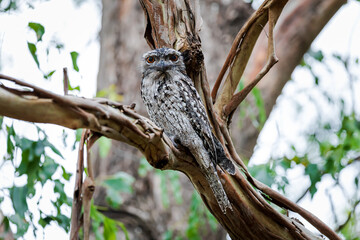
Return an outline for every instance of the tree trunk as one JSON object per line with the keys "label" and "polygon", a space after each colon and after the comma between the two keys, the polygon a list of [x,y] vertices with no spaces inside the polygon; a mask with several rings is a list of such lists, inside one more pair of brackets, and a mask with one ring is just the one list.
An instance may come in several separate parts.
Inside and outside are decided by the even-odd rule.
{"label": "tree trunk", "polygon": [[[98,154],[94,162],[95,176],[114,174],[119,171],[124,171],[134,176],[136,180],[134,186],[134,194],[126,197],[120,210],[111,210],[108,214],[124,223],[133,239],[160,239],[162,234],[169,230],[185,232],[191,197],[194,189],[186,176],[180,173],[180,178],[183,201],[182,205],[176,204],[172,201],[170,207],[165,209],[161,200],[161,193],[159,189],[160,180],[158,176],[152,173],[143,178],[138,175],[139,161],[142,155],[137,150],[126,144],[113,140],[110,152],[106,158],[101,158]],[[141,77],[138,67],[141,55],[150,49],[143,37],[145,29],[145,23],[141,6],[138,1],[128,0],[116,0],[110,1],[102,0],[103,7],[102,26],[100,37],[100,60],[97,87],[98,91],[108,89],[111,85],[116,86],[116,93],[122,96],[125,104],[136,103],[136,111],[146,116],[146,112],[140,96],[140,83]],[[222,66],[218,64],[225,59],[233,38],[253,11],[250,5],[241,1],[228,2],[222,1],[207,0],[201,2],[201,7],[204,23],[201,33],[204,43],[205,60],[209,65],[209,79],[215,79]],[[225,232],[220,224],[216,234],[208,230],[204,230],[201,234],[202,238],[210,239],[225,239]],[[97,187],[94,197],[96,205],[106,205],[104,189]]]}

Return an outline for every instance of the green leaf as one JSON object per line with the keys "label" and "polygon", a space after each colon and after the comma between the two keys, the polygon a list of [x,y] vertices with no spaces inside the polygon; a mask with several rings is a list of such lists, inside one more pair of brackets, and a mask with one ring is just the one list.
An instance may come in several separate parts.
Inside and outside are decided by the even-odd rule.
{"label": "green leaf", "polygon": [[72,175],[72,174],[67,172],[63,166],[61,166],[63,172],[62,176],[65,180],[69,181],[67,180],[70,180],[70,178]]}
{"label": "green leaf", "polygon": [[23,216],[21,216],[17,213],[9,217],[9,220],[14,224],[17,226],[17,231],[15,237],[21,237],[27,232],[29,225],[29,223],[27,222]]}
{"label": "green leaf", "polygon": [[51,71],[50,72],[46,74],[45,73],[43,77],[46,79],[52,78],[50,77],[57,71],[55,70]]}
{"label": "green leaf", "polygon": [[105,137],[101,137],[98,141],[99,147],[99,154],[101,158],[106,158],[108,155],[110,151],[111,147],[111,141],[110,139]]}
{"label": "green leaf", "polygon": [[28,48],[38,68],[40,69],[39,61],[38,60],[36,51],[37,51],[36,45],[32,43],[28,42],[27,41],[28,47]]}
{"label": "green leaf", "polygon": [[13,125],[9,126],[6,126],[7,136],[7,153],[10,159],[12,160],[14,156],[14,152],[15,148],[13,141],[11,137],[13,136],[14,138],[15,134],[15,131],[13,127]]}
{"label": "green leaf", "polygon": [[48,216],[44,218],[40,218],[38,222],[40,226],[41,225],[43,228],[47,225],[49,225],[52,220],[52,218]]}
{"label": "green leaf", "polygon": [[130,240],[128,232],[125,226],[122,222],[118,221],[115,221],[117,225],[121,226],[120,227],[123,231],[125,235],[125,239],[128,240]]}
{"label": "green leaf", "polygon": [[74,51],[70,53],[73,65],[74,70],[78,72],[79,72],[79,68],[77,64],[77,59],[79,55],[77,52]]}
{"label": "green leaf", "polygon": [[263,127],[266,121],[266,113],[264,101],[262,97],[261,92],[258,88],[254,87],[252,91],[252,93],[255,98],[255,103],[258,110],[260,127],[261,128]]}
{"label": "green leaf", "polygon": [[70,91],[72,91],[76,90],[80,92],[80,86],[72,87],[69,83],[68,86],[68,90]]}
{"label": "green leaf", "polygon": [[311,56],[315,59],[320,62],[322,62],[322,61],[324,58],[324,56],[321,50],[315,51],[310,50],[309,52],[310,56]]}
{"label": "green leaf", "polygon": [[122,172],[118,172],[118,173],[109,177],[102,182],[102,185],[106,188],[107,194],[106,199],[109,204],[114,208],[118,208],[122,203],[122,198],[120,194],[125,192],[126,193],[131,193],[132,191],[132,183],[134,182],[134,178],[130,175],[126,173]]}
{"label": "green leaf", "polygon": [[0,116],[0,131],[2,128],[3,120],[3,116]]}
{"label": "green leaf", "polygon": [[38,175],[42,184],[43,186],[47,180],[52,178],[52,176],[55,172],[57,169],[59,165],[51,158],[47,156],[45,156],[45,160],[42,166],[41,171],[39,171]]}
{"label": "green leaf", "polygon": [[250,167],[249,170],[251,174],[252,175],[257,179],[263,183],[269,186],[270,186],[274,183],[274,179],[276,175],[276,173],[270,168],[269,164],[258,164],[260,165],[255,165]]}
{"label": "green leaf", "polygon": [[52,151],[63,159],[64,159],[64,158],[58,149],[46,139],[43,141],[44,145],[44,146],[49,147]]}
{"label": "green leaf", "polygon": [[317,165],[315,164],[310,164],[306,167],[305,172],[306,173],[304,174],[309,175],[311,183],[310,189],[311,197],[313,197],[317,190],[316,185],[316,183],[320,181],[322,176],[320,171]]}
{"label": "green leaf", "polygon": [[199,234],[199,229],[204,223],[203,218],[202,220],[203,210],[203,206],[200,198],[196,192],[194,192],[191,199],[190,210],[190,214],[188,220],[188,225],[186,231],[186,235],[188,239],[200,240],[201,238]]}
{"label": "green leaf", "polygon": [[28,206],[26,200],[28,189],[26,185],[22,187],[18,187],[14,186],[8,190],[10,190],[11,201],[12,199],[14,209],[16,213],[17,214],[21,217],[24,218],[25,216],[25,212],[28,211]]}
{"label": "green leaf", "polygon": [[143,157],[141,158],[140,159],[140,165],[139,163],[138,173],[140,177],[144,177],[146,176],[148,172],[152,171],[153,169],[146,159],[147,158]]}
{"label": "green leaf", "polygon": [[116,226],[115,221],[111,219],[106,217],[104,220],[103,225],[104,223],[104,233],[103,235],[106,240],[116,240],[116,234],[117,230]]}
{"label": "green leaf", "polygon": [[[123,231],[125,235],[126,240],[129,240],[129,237],[128,232],[123,223],[109,218],[104,215],[97,210],[96,206],[93,205],[93,201],[92,200],[90,211],[90,216],[92,220],[91,222],[93,231],[97,240],[102,239],[116,239],[116,234],[118,229],[117,226],[121,226],[120,227]],[[102,235],[99,229],[102,224],[104,228],[104,231]]]}
{"label": "green leaf", "polygon": [[172,240],[173,238],[173,232],[170,230],[168,230],[163,234],[162,239],[163,240]]}
{"label": "green leaf", "polygon": [[117,88],[115,84],[111,84],[109,87],[105,88],[102,89],[97,92],[96,97],[108,98],[109,99],[115,101],[120,102],[124,100],[124,96],[120,94],[118,94]]}
{"label": "green leaf", "polygon": [[[17,6],[18,2],[16,1],[8,1],[8,6],[3,9],[3,11],[0,7],[0,12],[7,12],[13,10],[17,10],[18,8],[18,4]],[[1,4],[1,0],[0,2]]]}
{"label": "green leaf", "polygon": [[33,22],[31,22],[28,24],[29,28],[30,28],[35,31],[37,38],[37,42],[42,41],[42,36],[44,35],[45,31],[45,29],[41,24]]}
{"label": "green leaf", "polygon": [[105,180],[103,181],[103,185],[106,187],[111,188],[120,192],[132,193],[132,185],[135,180],[132,176],[124,172],[119,172],[109,177]]}

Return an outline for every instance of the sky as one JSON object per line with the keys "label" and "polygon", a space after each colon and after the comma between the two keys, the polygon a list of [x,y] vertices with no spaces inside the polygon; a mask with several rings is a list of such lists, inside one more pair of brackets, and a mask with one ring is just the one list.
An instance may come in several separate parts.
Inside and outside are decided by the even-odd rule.
{"label": "sky", "polygon": [[[24,2],[22,11],[14,14],[0,14],[0,72],[7,75],[21,79],[59,94],[63,94],[62,71],[63,67],[68,67],[71,86],[79,85],[81,89],[79,96],[90,97],[95,96],[99,56],[99,45],[98,38],[101,25],[101,8],[96,0],[90,0],[77,7],[72,0],[50,0],[35,4],[35,9],[28,9]],[[258,145],[252,164],[262,163],[268,159],[276,140],[278,126],[281,126],[282,134],[292,141],[297,141],[297,135],[301,130],[299,122],[293,120],[296,111],[288,100],[288,97],[293,95],[300,89],[307,91],[313,91],[314,84],[311,75],[305,70],[298,68],[293,75],[293,81],[284,88],[283,96],[278,99],[277,106],[265,127],[258,141]],[[350,0],[332,19],[313,43],[313,48],[322,50],[325,56],[330,56],[333,52],[360,58],[360,4]],[[314,70],[321,74],[326,81],[321,82],[322,87],[333,94],[346,95],[347,83],[338,79],[346,79],[346,74],[335,61],[329,60],[328,64],[332,70],[331,74],[320,66],[314,66]],[[331,226],[329,204],[324,198],[326,189],[332,183],[330,178],[319,187],[319,192],[313,200],[306,198],[301,202],[302,206],[309,210]],[[63,128],[44,124],[38,124],[46,129],[52,143],[58,142],[57,146],[63,154],[66,160],[60,160],[69,172],[75,172],[75,165],[77,153],[62,145]],[[27,27],[29,22],[36,22],[42,24],[45,28],[45,33],[42,41],[37,44],[41,72],[37,67],[27,48],[27,42],[37,42],[34,32]],[[68,237],[66,233],[53,223],[52,226],[38,232],[36,239],[64,239]],[[14,121],[17,131],[30,138],[34,138],[35,128],[26,123]],[[14,181],[11,177],[12,166],[5,166],[0,174],[0,186],[8,186]],[[309,103],[303,113],[309,118],[301,120],[304,127],[310,124],[316,116],[314,108]],[[289,177],[293,186],[310,180],[301,178],[302,169],[294,169]],[[80,72],[73,70],[70,54],[73,50],[79,53],[78,63]],[[45,49],[54,42],[63,43],[64,47],[60,52],[54,48],[50,48],[48,56]],[[348,168],[341,179],[351,189],[351,183],[346,182],[354,171]],[[11,213],[10,201],[5,201],[0,206],[5,214]],[[50,81],[42,78],[43,72],[47,72],[56,70]],[[0,156],[4,155],[4,136],[0,134]],[[72,196],[74,178],[71,183],[66,185],[66,192]],[[74,141],[74,132],[66,129],[65,131],[69,136],[68,142]],[[354,89],[356,96],[360,96],[360,86],[358,83]],[[50,184],[47,188],[49,200],[51,199],[52,187]],[[341,193],[335,189],[334,195],[341,201]],[[16,179],[15,184],[23,184],[26,179]],[[290,198],[296,199],[299,192],[290,193]],[[54,211],[46,205],[46,198],[43,202],[43,208]],[[31,232],[24,239],[34,239]],[[279,151],[286,151],[286,147],[280,145]],[[330,114],[331,110],[324,108],[325,114]],[[355,107],[360,108],[359,98]],[[32,208],[35,209],[35,203],[31,202]],[[355,72],[360,76],[359,68]],[[70,215],[70,209],[64,209]],[[8,118],[5,123],[12,123]],[[304,97],[299,95],[300,101]]]}

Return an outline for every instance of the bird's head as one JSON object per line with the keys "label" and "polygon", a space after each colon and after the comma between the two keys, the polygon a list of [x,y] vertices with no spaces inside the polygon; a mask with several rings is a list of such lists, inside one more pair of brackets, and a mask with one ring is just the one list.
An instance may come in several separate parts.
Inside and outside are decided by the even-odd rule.
{"label": "bird's head", "polygon": [[181,71],[185,71],[185,65],[183,61],[183,58],[180,52],[170,48],[161,48],[159,49],[155,49],[144,54],[142,58],[142,71],[144,75],[145,75],[156,72],[161,73],[166,73],[169,71],[174,70]]}

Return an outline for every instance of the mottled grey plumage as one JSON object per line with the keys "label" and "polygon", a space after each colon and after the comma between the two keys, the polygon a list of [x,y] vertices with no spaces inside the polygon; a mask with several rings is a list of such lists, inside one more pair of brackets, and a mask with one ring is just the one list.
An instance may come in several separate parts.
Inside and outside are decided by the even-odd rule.
{"label": "mottled grey plumage", "polygon": [[191,80],[186,74],[185,66],[180,52],[169,48],[162,48],[147,52],[143,55],[142,70],[141,94],[151,119],[160,127],[164,129],[165,133],[172,138],[178,140],[182,146],[188,148],[198,163],[210,186],[215,196],[222,211],[226,214],[226,208],[232,209],[229,201],[217,174],[215,164],[219,164],[222,168],[231,174],[235,174],[235,168],[232,162],[227,158],[223,149],[217,138],[213,135],[205,109],[195,88]]}

